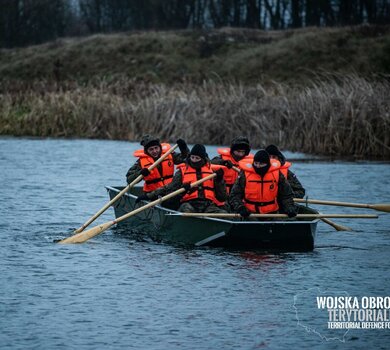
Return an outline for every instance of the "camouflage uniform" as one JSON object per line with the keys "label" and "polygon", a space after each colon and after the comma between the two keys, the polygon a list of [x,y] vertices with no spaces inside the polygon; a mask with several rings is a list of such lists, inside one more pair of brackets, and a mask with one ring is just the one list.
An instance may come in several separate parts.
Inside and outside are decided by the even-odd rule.
{"label": "camouflage uniform", "polygon": [[[137,160],[133,166],[128,170],[126,176],[127,181],[128,185],[130,183],[141,174],[141,168],[140,161],[138,158]],[[173,152],[172,154],[173,160],[175,165],[179,164],[184,163],[186,158],[186,154],[178,153]],[[162,169],[162,165],[161,163],[156,167],[160,173],[161,175]]]}
{"label": "camouflage uniform", "polygon": [[[290,210],[295,210],[295,207],[293,199],[293,195],[291,187],[281,172],[279,172],[278,192],[278,196],[277,198],[279,206],[279,212],[286,213]],[[239,212],[239,209],[244,206],[243,198],[244,198],[246,182],[246,177],[244,171],[241,171],[239,176],[234,184],[231,192],[229,198],[229,202],[231,206],[235,212]]]}
{"label": "camouflage uniform", "polygon": [[[222,213],[226,213],[226,211],[219,207],[212,201],[204,197],[204,192],[202,188],[203,187],[199,187],[199,198],[190,201],[184,202],[181,204],[178,210],[182,212],[195,212]],[[182,178],[182,174],[181,170],[177,170],[175,174],[171,183],[156,190],[147,194],[148,198],[152,200],[156,199],[161,196],[164,196],[179,189],[183,186]],[[217,200],[222,202],[227,200],[227,198],[225,182],[222,180],[217,182],[214,178],[214,186],[215,196]],[[200,170],[196,169],[198,179],[201,179],[201,175]],[[183,198],[183,195],[177,197]],[[205,164],[203,161],[203,165]]]}
{"label": "camouflage uniform", "polygon": [[[305,190],[300,182],[297,178],[295,174],[288,169],[287,177],[287,181],[288,181],[292,189],[294,198],[303,198],[305,195]],[[278,157],[281,164],[282,165],[286,164],[286,159],[282,152],[281,153],[277,146],[273,145],[268,145],[265,150],[271,155],[276,156]]]}
{"label": "camouflage uniform", "polygon": [[305,190],[300,182],[292,171],[288,170],[287,176],[287,180],[290,185],[293,192],[294,199],[295,198],[303,198],[305,195]]}
{"label": "camouflage uniform", "polygon": [[[141,174],[142,169],[140,164],[140,160],[138,159],[132,167],[127,171],[126,178],[128,184],[130,183]],[[172,155],[174,164],[177,164],[184,163],[186,158],[189,153],[189,149],[185,144],[185,149],[181,149],[181,153],[176,153],[174,152],[170,155]],[[141,145],[145,145],[146,147],[147,149],[147,145],[153,142],[158,142],[159,144],[159,140],[149,135],[144,135],[141,141]],[[156,167],[161,175],[162,172],[162,165],[161,163]]]}
{"label": "camouflage uniform", "polygon": [[[250,146],[249,141],[246,137],[240,136],[232,140],[230,147],[231,151],[239,149],[244,149],[248,150],[246,155],[248,155],[250,151]],[[222,155],[219,155],[214,157],[211,161],[212,164],[223,165],[225,164],[225,160],[223,160]]]}
{"label": "camouflage uniform", "polygon": [[225,164],[225,160],[223,160],[221,155],[217,155],[219,156],[215,156],[213,159],[212,157],[211,164],[221,165],[224,165]]}
{"label": "camouflage uniform", "polygon": [[[230,150],[231,154],[234,150],[241,149],[246,150],[246,154],[244,157],[248,155],[251,149],[250,144],[248,138],[243,136],[240,136],[233,139],[230,146]],[[220,165],[226,166],[226,160],[222,159],[222,155],[217,155],[219,156],[215,156],[211,161],[211,164]],[[224,205],[219,207],[229,212],[233,211],[232,210],[231,206],[230,206],[228,201],[226,201]],[[240,162],[234,158],[236,163]]]}

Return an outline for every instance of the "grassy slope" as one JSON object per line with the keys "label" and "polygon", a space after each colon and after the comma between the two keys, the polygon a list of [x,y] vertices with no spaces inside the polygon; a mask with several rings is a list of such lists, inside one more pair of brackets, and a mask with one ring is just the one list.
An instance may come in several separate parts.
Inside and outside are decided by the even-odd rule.
{"label": "grassy slope", "polygon": [[61,79],[75,79],[79,81],[87,81],[93,79],[115,79],[121,77],[138,78],[146,81],[171,83],[184,78],[196,82],[217,77],[228,80],[238,80],[249,83],[262,82],[273,80],[287,82],[302,82],[319,73],[359,73],[359,75],[381,74],[390,75],[390,26],[386,27],[366,27],[319,29],[314,28],[292,31],[270,32],[228,28],[207,32],[145,32],[98,35],[82,38],[62,39],[50,43],[18,49],[0,50],[0,79],[53,79],[54,61],[61,60]]}

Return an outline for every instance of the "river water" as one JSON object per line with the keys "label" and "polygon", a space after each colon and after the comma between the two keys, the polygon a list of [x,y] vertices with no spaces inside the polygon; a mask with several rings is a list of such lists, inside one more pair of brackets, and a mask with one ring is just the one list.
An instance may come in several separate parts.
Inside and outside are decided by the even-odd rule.
{"label": "river water", "polygon": [[[377,213],[381,216],[375,220],[340,220],[336,222],[352,227],[354,232],[338,232],[326,224],[319,223],[314,252],[271,254],[248,251],[230,251],[208,248],[186,249],[144,240],[135,240],[112,229],[82,245],[59,245],[52,242],[68,235],[107,202],[106,185],[123,185],[127,169],[134,161],[132,153],[138,145],[132,143],[111,141],[0,138],[1,209],[0,214],[0,348],[7,349],[312,349],[389,349],[390,329],[328,329],[328,310],[318,309],[317,296],[356,296],[360,302],[364,296],[390,296],[390,214],[350,208],[318,207],[326,213]],[[312,198],[368,203],[390,202],[390,164],[372,162],[295,162],[293,169]],[[113,212],[110,208],[97,222],[106,222],[113,218]],[[208,147],[209,154],[215,155],[215,147]]]}

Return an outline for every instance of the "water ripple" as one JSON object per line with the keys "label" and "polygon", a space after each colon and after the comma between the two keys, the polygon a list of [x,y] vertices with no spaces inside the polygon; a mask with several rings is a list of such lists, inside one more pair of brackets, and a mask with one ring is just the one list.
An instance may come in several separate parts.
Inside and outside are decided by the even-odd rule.
{"label": "water ripple", "polygon": [[[1,188],[2,204],[0,224],[0,348],[9,349],[124,349],[217,349],[309,349],[314,347],[321,349],[384,349],[390,341],[389,332],[377,330],[349,332],[345,343],[327,342],[298,326],[293,306],[295,295],[315,286],[323,290],[346,291],[351,295],[386,295],[390,289],[389,279],[390,215],[381,213],[378,220],[334,220],[353,228],[355,232],[337,232],[327,225],[319,223],[316,247],[313,252],[279,254],[251,251],[240,251],[204,248],[190,249],[155,243],[140,234],[130,236],[114,228],[82,245],[57,245],[52,242],[68,236],[108,200],[104,185],[123,185],[125,173],[134,160],[131,155],[138,145],[123,142],[84,140],[45,140],[0,138],[0,178],[5,186]],[[307,189],[311,198],[374,203],[390,202],[390,166],[386,164],[356,163],[321,163],[294,163],[294,170]],[[356,213],[355,208],[319,207],[322,212]],[[113,218],[111,208],[98,219],[99,224]],[[102,167],[108,158],[111,166]],[[315,306],[307,312],[314,316]],[[215,154],[215,147],[208,153]]]}

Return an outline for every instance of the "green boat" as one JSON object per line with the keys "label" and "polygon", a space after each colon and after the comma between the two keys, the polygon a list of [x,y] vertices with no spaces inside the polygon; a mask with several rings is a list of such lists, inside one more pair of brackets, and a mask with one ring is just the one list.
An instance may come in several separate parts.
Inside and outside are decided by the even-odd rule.
{"label": "green boat", "polygon": [[[188,246],[208,246],[238,249],[247,249],[273,251],[313,251],[315,235],[318,220],[290,219],[284,219],[268,221],[247,221],[213,218],[187,217],[179,216],[179,212],[157,205],[119,223],[119,227],[124,228],[125,232],[134,232],[146,234],[155,240],[170,243]],[[135,204],[136,197],[142,193],[142,187],[136,186],[123,196],[113,205],[116,218],[120,217],[140,206]],[[111,200],[125,187],[114,187],[106,186]],[[299,214],[317,214],[318,212],[311,208],[299,205]]]}

